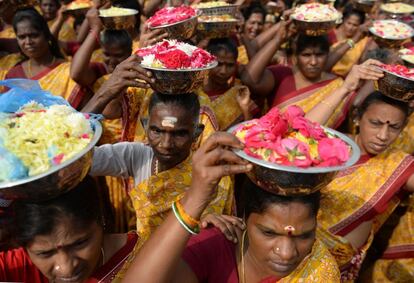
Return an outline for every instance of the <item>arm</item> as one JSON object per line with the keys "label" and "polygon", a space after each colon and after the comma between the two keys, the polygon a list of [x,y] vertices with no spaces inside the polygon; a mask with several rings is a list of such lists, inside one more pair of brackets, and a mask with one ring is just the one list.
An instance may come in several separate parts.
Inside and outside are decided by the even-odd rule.
{"label": "arm", "polygon": [[152,16],[157,9],[162,7],[163,0],[153,0],[149,1],[145,1],[144,3],[143,10],[143,15],[148,17]]}
{"label": "arm", "polygon": [[74,56],[71,65],[70,74],[71,78],[79,84],[83,86],[90,86],[96,81],[97,77],[96,73],[89,67],[89,65],[93,51],[95,50],[97,44],[96,39],[99,36],[102,25],[101,21],[99,20],[98,11],[96,8],[91,8],[88,12],[86,16],[91,28],[91,32],[90,32],[81,46]]}
{"label": "arm", "polygon": [[412,193],[414,192],[414,174],[412,175],[411,175],[407,181],[406,185],[405,185],[404,189]]}
{"label": "arm", "polygon": [[361,79],[368,80],[377,80],[383,76],[382,71],[375,67],[383,65],[381,62],[371,59],[360,65],[354,65],[341,87],[332,92],[330,95],[319,103],[306,114],[306,118],[314,122],[318,123],[322,125],[326,123],[332,114],[345,97],[345,96],[354,91],[358,88]]}
{"label": "arm", "polygon": [[55,38],[58,39],[59,37],[59,33],[66,19],[64,12],[66,10],[66,6],[64,5],[62,5],[59,10],[57,14],[57,18],[53,24],[50,28],[50,31]]}
{"label": "arm", "polygon": [[[143,246],[136,257],[128,270],[123,282],[155,282],[159,283],[164,282],[197,282],[197,279],[191,269],[185,264],[181,258],[182,253],[185,247],[190,235],[180,224],[171,212],[163,223]],[[224,147],[227,146],[238,148],[242,148],[241,144],[233,135],[221,132],[217,132],[210,137],[193,155],[193,162],[192,183],[190,188],[185,194],[184,198],[180,201],[185,211],[193,218],[199,219],[203,211],[214,195],[215,188],[221,177],[232,174],[245,173],[251,169],[251,165],[242,160],[238,157],[230,150]]]}
{"label": "arm", "polygon": [[128,87],[146,88],[150,87],[149,83],[154,83],[155,81],[152,77],[151,72],[147,71],[138,65],[140,61],[136,55],[132,55],[117,66],[109,78],[101,87],[83,108],[81,112],[87,112],[99,114],[104,110],[108,103],[120,96]]}

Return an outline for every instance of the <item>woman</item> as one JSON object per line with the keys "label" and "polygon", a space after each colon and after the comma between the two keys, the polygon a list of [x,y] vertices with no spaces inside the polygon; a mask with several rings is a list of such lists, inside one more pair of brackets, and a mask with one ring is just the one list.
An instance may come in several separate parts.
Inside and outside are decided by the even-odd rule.
{"label": "woman", "polygon": [[355,9],[351,6],[347,8],[343,14],[343,23],[335,30],[330,35],[330,41],[332,45],[326,69],[339,76],[345,77],[351,69],[353,65],[358,63],[363,55],[369,42],[369,38],[365,36],[365,30],[369,22],[365,23],[365,14]]}
{"label": "woman", "polygon": [[210,99],[220,130],[225,130],[238,122],[249,119],[254,113],[254,105],[250,98],[250,93],[248,88],[244,86],[236,79],[237,73],[237,60],[238,52],[236,44],[232,39],[226,38],[220,39],[211,39],[206,49],[217,58],[218,66],[211,70],[205,81],[204,86],[195,92],[200,95],[207,95]]}
{"label": "woman", "polygon": [[[339,173],[331,183],[322,190],[321,208],[318,217],[318,237],[324,242],[336,259],[341,270],[343,282],[353,282],[357,277],[362,262],[375,234],[399,203],[398,193],[403,189],[414,191],[414,158],[403,151],[393,149],[391,145],[398,137],[405,125],[409,112],[407,104],[390,98],[378,92],[372,92],[364,101],[359,108],[358,117],[359,133],[353,138],[361,150],[361,157],[357,164]],[[326,118],[313,120],[323,123],[335,105],[328,106],[320,104],[311,111]]]}
{"label": "woman", "polygon": [[[294,49],[293,67],[279,65],[273,66],[267,66],[274,54],[285,40],[289,23],[283,22],[280,27],[275,39],[268,42],[253,58],[242,72],[242,82],[249,87],[254,96],[253,97],[258,103],[263,104],[262,100],[266,97],[268,105],[284,108],[290,105],[295,104],[299,106],[306,112],[323,100],[343,84],[343,80],[331,74],[324,71],[325,65],[327,61],[329,52],[329,44],[327,38],[323,36],[315,36],[315,37],[299,34],[295,40]],[[353,96],[347,96],[337,108],[327,123],[330,127],[337,127],[344,119]]]}
{"label": "woman", "polygon": [[190,188],[183,198],[175,203],[173,207],[180,207],[179,212],[171,213],[138,254],[128,271],[123,282],[276,282],[339,282],[339,271],[331,256],[319,241],[315,240],[316,220],[320,193],[299,197],[288,197],[273,195],[252,184],[245,188],[249,200],[246,204],[245,213],[247,227],[243,235],[239,234],[238,244],[227,241],[221,233],[214,229],[208,229],[190,238],[190,230],[182,218],[198,219],[214,193],[217,181],[222,177],[229,174],[244,173],[253,168],[226,147],[241,149],[242,145],[234,136],[226,133],[215,133],[193,156],[193,180]]}
{"label": "woman", "polygon": [[79,85],[70,79],[70,63],[65,61],[60,51],[56,39],[51,35],[48,25],[42,16],[34,9],[24,9],[17,12],[14,17],[13,21],[13,25],[17,38],[18,43],[22,53],[26,58],[7,72],[6,78],[26,78],[38,81],[42,88],[50,92],[55,95],[64,97],[74,108],[79,107],[83,100],[84,93]]}
{"label": "woman", "polygon": [[76,35],[73,24],[75,19],[71,18],[67,19],[63,15],[62,11],[58,11],[61,9],[61,4],[59,0],[40,0],[40,9],[43,16],[48,23],[51,30],[58,30],[57,34],[54,34],[57,39],[64,42],[76,41]]}

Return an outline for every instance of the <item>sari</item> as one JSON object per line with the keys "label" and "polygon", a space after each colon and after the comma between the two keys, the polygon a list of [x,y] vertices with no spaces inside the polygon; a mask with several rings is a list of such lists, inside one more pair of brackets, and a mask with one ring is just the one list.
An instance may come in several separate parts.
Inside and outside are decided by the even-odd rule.
{"label": "sari", "polygon": [[[357,164],[338,173],[336,177],[322,191],[320,210],[318,214],[318,224],[317,237],[325,244],[336,259],[341,271],[342,282],[353,282],[356,278],[363,260],[376,232],[399,204],[397,194],[408,179],[414,172],[414,158],[402,151],[388,150],[372,158],[366,155],[361,157]],[[372,220],[372,227],[366,243],[356,251],[344,236],[351,232],[362,223]]]}
{"label": "sari", "polygon": [[[272,71],[276,81],[276,91],[272,99],[269,99],[269,103],[273,101],[272,107],[276,106],[282,109],[286,108],[290,105],[298,105],[303,109],[305,113],[309,111],[343,84],[343,80],[340,78],[336,78],[320,82],[301,89],[296,89],[295,85],[295,81],[291,67],[279,66],[272,66],[268,68]],[[344,120],[352,104],[352,101],[356,94],[354,93],[348,96],[336,107],[325,126],[333,128],[337,128]]]}
{"label": "sari", "polygon": [[[353,65],[358,64],[359,61],[364,51],[369,40],[369,37],[365,37],[359,41],[355,44],[354,48],[349,49],[337,63],[333,66],[331,72],[339,76],[344,77],[349,73]],[[334,48],[341,44],[342,44],[347,41],[347,39],[341,41],[334,44],[331,48]]]}
{"label": "sari", "polygon": [[396,149],[398,149],[406,152],[410,154],[414,154],[414,114],[411,114],[408,118],[407,124],[396,140],[391,146]]}
{"label": "sari", "polygon": [[3,80],[10,69],[23,60],[24,60],[24,56],[19,53],[13,53],[0,58],[0,80]]}
{"label": "sari", "polygon": [[[74,24],[74,18],[72,17],[70,17],[63,23],[58,35],[58,40],[66,42],[72,41],[76,41],[77,36],[73,26]],[[48,24],[49,28],[53,25],[56,20],[56,19],[49,21]]]}
{"label": "sari", "polygon": [[243,45],[239,46],[238,47],[238,56],[237,60],[238,64],[247,65],[249,63],[249,59],[246,47]]}
{"label": "sari", "polygon": [[9,39],[16,39],[16,36],[14,30],[12,26],[10,26],[0,31],[0,38]]}
{"label": "sari", "polygon": [[408,208],[404,215],[400,219],[398,224],[395,228],[388,243],[387,248],[381,258],[375,262],[373,273],[373,282],[384,283],[389,283],[393,282],[397,283],[410,282],[414,282],[414,198],[412,195],[409,201]]}
{"label": "sari", "polygon": [[84,97],[85,93],[79,85],[74,81],[70,77],[70,62],[57,62],[40,73],[35,76],[28,78],[25,73],[21,64],[17,65],[11,69],[9,71],[6,76],[7,79],[14,78],[22,78],[34,80],[37,80],[42,88],[43,89],[48,91],[54,95],[63,97],[65,99],[70,103],[73,108],[79,107]]}

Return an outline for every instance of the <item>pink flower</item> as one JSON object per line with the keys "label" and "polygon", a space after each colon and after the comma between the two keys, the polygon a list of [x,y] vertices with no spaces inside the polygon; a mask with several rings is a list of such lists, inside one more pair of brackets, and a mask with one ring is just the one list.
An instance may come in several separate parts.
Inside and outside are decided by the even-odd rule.
{"label": "pink flower", "polygon": [[280,144],[276,150],[278,154],[282,156],[287,158],[293,165],[300,167],[308,167],[312,165],[312,160],[309,153],[309,147],[307,144],[300,141],[296,139],[290,138],[286,138],[281,140]]}
{"label": "pink flower", "polygon": [[290,105],[292,106],[288,106],[283,115],[290,125],[293,121],[296,117],[304,117],[305,113],[304,112],[300,107],[295,105]]}
{"label": "pink flower", "polygon": [[348,145],[342,140],[338,138],[324,138],[319,141],[318,146],[318,151],[321,162],[318,166],[336,166],[341,165],[349,159],[349,154],[350,154]]}
{"label": "pink flower", "polygon": [[308,120],[304,117],[298,116],[293,119],[291,126],[293,129],[297,130],[304,136],[308,138],[312,138],[316,140],[319,140],[326,137],[326,135],[323,129],[318,125]]}
{"label": "pink flower", "polygon": [[155,59],[157,59],[166,67],[164,68],[173,69],[187,68],[191,66],[191,62],[190,58],[184,51],[177,49],[173,50],[171,50],[155,54]]}
{"label": "pink flower", "polygon": [[194,68],[201,68],[207,65],[215,60],[215,56],[214,56],[202,49],[198,48],[195,50],[194,50],[191,56],[191,67]]}
{"label": "pink flower", "polygon": [[62,161],[64,157],[64,155],[65,154],[61,153],[57,155],[52,158],[52,163],[55,165],[59,165]]}
{"label": "pink flower", "polygon": [[282,136],[287,132],[288,128],[288,123],[284,118],[284,117],[280,112],[280,110],[276,107],[274,107],[265,115],[259,119],[259,125],[266,129],[267,129],[276,136]]}

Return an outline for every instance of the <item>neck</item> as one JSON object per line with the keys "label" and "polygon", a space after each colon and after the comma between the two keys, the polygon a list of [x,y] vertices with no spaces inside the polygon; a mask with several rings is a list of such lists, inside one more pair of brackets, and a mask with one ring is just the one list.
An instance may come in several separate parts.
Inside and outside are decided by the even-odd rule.
{"label": "neck", "polygon": [[158,160],[156,157],[154,157],[155,165],[154,171],[156,174],[161,172],[169,170],[175,167],[184,161],[186,158],[183,159],[177,162],[171,163],[163,163],[159,161]]}
{"label": "neck", "polygon": [[207,82],[204,86],[204,91],[207,92],[213,92],[211,91],[219,92],[223,91],[223,92],[228,90],[229,89],[229,85],[227,83],[225,84],[219,84],[213,80],[209,77],[208,78]]}
{"label": "neck", "polygon": [[361,153],[361,155],[365,155],[368,154],[363,145],[360,139],[359,135],[356,135],[354,139],[356,143],[360,149]]}
{"label": "neck", "polygon": [[46,55],[36,58],[31,58],[29,59],[32,63],[33,66],[50,66],[55,60],[55,56],[54,56],[49,52],[48,51]]}
{"label": "neck", "polygon": [[260,264],[254,256],[249,252],[249,248],[248,247],[244,255],[245,257],[245,276],[246,282],[259,282],[263,279],[268,277],[272,275],[267,274],[263,268],[263,264]]}
{"label": "neck", "polygon": [[297,66],[293,66],[293,70],[295,79],[297,82],[297,83],[301,84],[301,82],[307,84],[299,88],[305,87],[312,84],[317,83],[321,81],[324,75],[324,72],[321,72],[321,73],[318,77],[314,78],[311,79],[303,75],[303,74]]}

